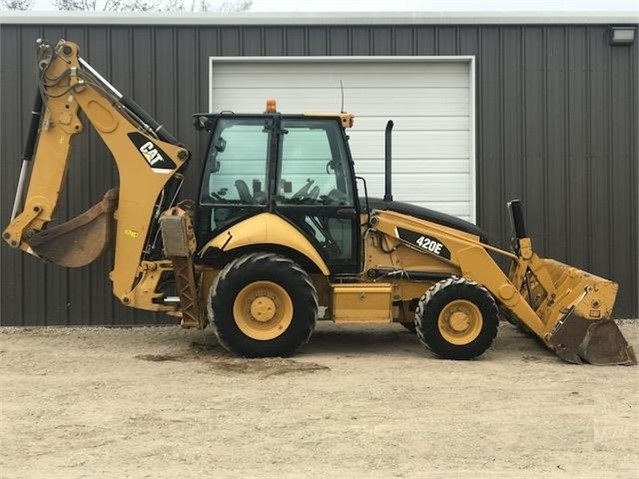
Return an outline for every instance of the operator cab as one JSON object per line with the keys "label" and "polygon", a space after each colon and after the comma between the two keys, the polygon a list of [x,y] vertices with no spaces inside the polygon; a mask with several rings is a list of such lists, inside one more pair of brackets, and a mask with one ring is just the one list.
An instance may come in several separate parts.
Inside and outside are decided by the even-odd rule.
{"label": "operator cab", "polygon": [[198,116],[198,125],[211,132],[202,178],[199,199],[199,216],[197,220],[198,244],[203,244],[235,224],[260,213],[270,212],[285,218],[306,236],[320,253],[333,273],[357,273],[359,269],[359,203],[355,183],[353,165],[344,130],[352,115],[283,115],[275,111],[274,105],[267,105],[267,111],[260,115],[251,115],[226,113]]}

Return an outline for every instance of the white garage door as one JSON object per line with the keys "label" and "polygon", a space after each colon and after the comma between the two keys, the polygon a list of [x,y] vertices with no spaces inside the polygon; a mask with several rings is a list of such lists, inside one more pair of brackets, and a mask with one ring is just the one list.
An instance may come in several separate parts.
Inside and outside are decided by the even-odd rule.
{"label": "white garage door", "polygon": [[393,141],[393,196],[395,200],[408,202],[444,212],[471,221],[475,222],[474,70],[474,57],[212,57],[210,75],[210,108],[212,112],[258,113],[264,111],[266,98],[275,98],[281,113],[338,112],[341,107],[341,81],[344,93],[344,110],[355,115],[355,126],[349,131],[351,148],[357,174],[366,177],[370,197],[384,197],[384,128],[389,119],[394,120]]}

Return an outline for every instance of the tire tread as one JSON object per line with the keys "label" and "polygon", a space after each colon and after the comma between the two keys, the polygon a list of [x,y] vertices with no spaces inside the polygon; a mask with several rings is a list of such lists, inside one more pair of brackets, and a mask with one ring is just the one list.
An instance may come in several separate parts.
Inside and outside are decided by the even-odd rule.
{"label": "tire tread", "polygon": [[[318,315],[319,304],[317,292],[307,273],[289,258],[270,252],[257,252],[242,256],[226,264],[216,278],[211,287],[207,304],[209,320],[220,344],[230,352],[248,357],[289,356],[308,342],[314,330]],[[275,276],[269,280],[279,278],[293,285],[299,294],[311,302],[302,299],[291,297],[294,304],[294,313],[293,322],[282,336],[287,335],[286,340],[279,336],[269,341],[256,341],[243,334],[237,327],[233,318],[226,318],[235,298],[226,298],[224,293],[236,284],[246,281],[246,277],[256,271],[260,272],[267,271]],[[227,310],[226,314],[222,313],[222,309]],[[257,273],[261,277],[265,273]]]}
{"label": "tire tread", "polygon": [[[459,276],[452,276],[433,284],[419,300],[415,313],[416,333],[421,343],[430,350],[439,356],[449,359],[471,359],[481,355],[488,349],[496,337],[499,320],[499,311],[496,303],[490,292],[482,285],[474,281]],[[439,303],[444,302],[441,307],[445,306],[446,296],[455,294],[455,290],[460,291],[474,291],[478,296],[478,300],[472,300],[480,309],[482,313],[484,326],[478,337],[467,345],[459,346],[450,344],[438,333],[436,324],[439,313],[437,310],[441,311]]]}

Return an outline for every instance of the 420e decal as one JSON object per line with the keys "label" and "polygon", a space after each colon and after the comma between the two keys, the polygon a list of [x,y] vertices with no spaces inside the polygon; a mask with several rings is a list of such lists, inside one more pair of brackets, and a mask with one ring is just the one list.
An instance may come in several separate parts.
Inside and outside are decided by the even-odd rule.
{"label": "420e decal", "polygon": [[450,251],[442,242],[435,238],[398,227],[396,229],[398,237],[420,249],[449,260],[451,257]]}

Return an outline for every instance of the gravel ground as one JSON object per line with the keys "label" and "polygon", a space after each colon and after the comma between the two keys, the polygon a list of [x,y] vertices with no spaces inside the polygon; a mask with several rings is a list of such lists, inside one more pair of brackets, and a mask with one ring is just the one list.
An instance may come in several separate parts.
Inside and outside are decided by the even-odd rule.
{"label": "gravel ground", "polygon": [[[320,322],[310,344],[294,358],[249,360],[230,356],[218,346],[210,330],[204,333],[171,327],[119,329],[95,328],[0,328],[0,476],[4,478],[357,478],[639,478],[639,367],[601,367],[568,365],[508,324],[502,324],[493,348],[479,359],[465,362],[436,360],[401,326],[340,326]],[[620,326],[628,341],[639,351],[639,320],[625,320]]]}

